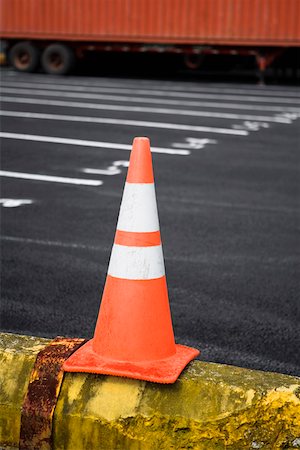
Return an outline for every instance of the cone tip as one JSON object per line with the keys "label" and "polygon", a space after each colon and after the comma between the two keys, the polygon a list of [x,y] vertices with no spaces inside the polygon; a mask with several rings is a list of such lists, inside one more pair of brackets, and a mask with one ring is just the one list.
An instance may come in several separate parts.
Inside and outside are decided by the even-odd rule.
{"label": "cone tip", "polygon": [[133,141],[133,145],[140,144],[149,145],[150,148],[150,139],[147,137],[143,136],[141,137],[135,137]]}
{"label": "cone tip", "polygon": [[133,139],[133,143],[127,177],[127,183],[153,183],[154,181],[153,171],[152,164],[152,159],[150,147],[150,141],[148,137],[137,137]]}

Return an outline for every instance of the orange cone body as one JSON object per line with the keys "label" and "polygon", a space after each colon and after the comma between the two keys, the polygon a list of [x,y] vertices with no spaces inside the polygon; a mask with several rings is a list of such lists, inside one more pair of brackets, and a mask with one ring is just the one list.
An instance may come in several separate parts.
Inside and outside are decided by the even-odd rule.
{"label": "orange cone body", "polygon": [[131,155],[109,267],[94,337],[74,353],[64,364],[64,370],[71,372],[85,372],[121,376],[163,383],[171,383],[175,381],[185,366],[199,354],[198,350],[175,343],[174,339],[165,273],[157,210],[150,146],[148,138],[135,138]]}

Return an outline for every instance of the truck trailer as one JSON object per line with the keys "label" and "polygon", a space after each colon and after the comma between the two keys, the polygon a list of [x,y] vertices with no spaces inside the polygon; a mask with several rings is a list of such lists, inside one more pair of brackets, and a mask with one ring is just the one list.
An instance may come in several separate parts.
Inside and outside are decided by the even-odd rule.
{"label": "truck trailer", "polygon": [[255,59],[262,77],[266,68],[277,58],[289,49],[300,48],[300,0],[0,0],[0,39],[5,42],[10,62],[16,70],[24,72],[33,72],[42,67],[45,72],[51,74],[65,74],[71,71],[77,59],[84,57],[87,52],[100,52],[149,52],[183,54],[186,66],[192,69],[198,67],[204,55],[218,54],[251,56]]}

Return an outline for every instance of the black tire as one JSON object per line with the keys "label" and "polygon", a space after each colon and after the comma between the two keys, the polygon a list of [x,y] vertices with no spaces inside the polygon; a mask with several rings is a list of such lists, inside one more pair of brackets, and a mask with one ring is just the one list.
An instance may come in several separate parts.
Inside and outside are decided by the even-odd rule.
{"label": "black tire", "polygon": [[12,47],[9,52],[9,59],[11,64],[17,71],[24,72],[28,72],[28,73],[36,71],[39,65],[40,59],[40,53],[39,49],[29,42],[23,41],[24,42],[19,42]]}
{"label": "black tire", "polygon": [[191,70],[196,70],[200,68],[202,64],[204,59],[204,55],[202,54],[185,54],[184,57],[184,63],[185,67]]}
{"label": "black tire", "polygon": [[75,62],[75,55],[73,50],[69,47],[65,45],[61,44],[50,44],[44,51],[42,55],[42,66],[45,72],[49,74],[58,75],[64,75],[70,72],[74,66]]}

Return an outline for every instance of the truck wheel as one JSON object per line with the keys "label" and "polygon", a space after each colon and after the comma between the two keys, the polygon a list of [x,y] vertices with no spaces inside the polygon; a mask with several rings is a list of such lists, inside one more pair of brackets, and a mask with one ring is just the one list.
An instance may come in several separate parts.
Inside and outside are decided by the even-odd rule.
{"label": "truck wheel", "polygon": [[42,66],[46,73],[51,74],[58,75],[62,75],[66,74],[71,71],[75,63],[75,55],[72,49],[65,45],[59,44],[50,44],[44,51],[42,55]]}
{"label": "truck wheel", "polygon": [[34,72],[38,68],[40,59],[40,53],[37,47],[36,47],[29,42],[20,42],[16,44],[10,49],[9,54],[9,58],[10,62],[15,69],[21,72]]}
{"label": "truck wheel", "polygon": [[203,61],[204,57],[204,55],[200,54],[185,54],[184,57],[184,63],[187,68],[193,70],[197,70],[201,65]]}

